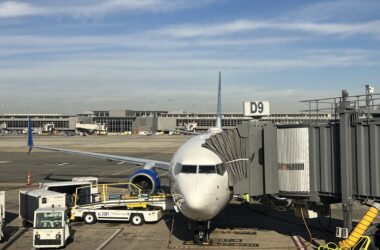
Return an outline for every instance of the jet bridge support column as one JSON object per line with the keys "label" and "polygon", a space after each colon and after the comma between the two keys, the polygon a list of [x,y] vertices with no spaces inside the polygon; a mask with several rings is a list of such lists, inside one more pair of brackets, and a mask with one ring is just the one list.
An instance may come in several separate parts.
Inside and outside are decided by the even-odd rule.
{"label": "jet bridge support column", "polygon": [[341,163],[341,184],[342,206],[344,224],[344,228],[347,228],[349,233],[352,229],[352,223],[353,193],[353,177],[352,154],[352,145],[351,124],[351,120],[350,120],[354,110],[350,103],[346,98],[349,94],[345,91],[342,91],[342,100],[339,105],[340,123],[340,142],[341,148],[340,153]]}

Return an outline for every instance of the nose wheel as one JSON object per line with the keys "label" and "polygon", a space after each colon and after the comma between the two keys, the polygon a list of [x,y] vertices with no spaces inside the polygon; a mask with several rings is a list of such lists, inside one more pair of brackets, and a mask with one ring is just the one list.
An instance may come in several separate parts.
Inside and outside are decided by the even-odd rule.
{"label": "nose wheel", "polygon": [[208,221],[204,222],[198,222],[196,229],[194,233],[194,244],[199,245],[210,245],[211,241],[209,236],[210,232],[210,227],[211,221]]}

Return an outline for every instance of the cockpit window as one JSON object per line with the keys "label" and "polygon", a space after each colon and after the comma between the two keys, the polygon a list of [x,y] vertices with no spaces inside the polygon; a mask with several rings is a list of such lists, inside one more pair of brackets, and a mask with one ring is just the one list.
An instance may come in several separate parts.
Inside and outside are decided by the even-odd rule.
{"label": "cockpit window", "polygon": [[181,164],[177,163],[175,166],[174,171],[175,175],[177,175],[181,172],[182,166]]}
{"label": "cockpit window", "polygon": [[182,165],[181,172],[182,173],[190,173],[195,174],[197,171],[197,166],[195,165]]}
{"label": "cockpit window", "polygon": [[202,174],[209,174],[216,173],[216,166],[214,165],[200,165],[199,168],[199,173]]}
{"label": "cockpit window", "polygon": [[223,176],[226,170],[224,164],[222,163],[220,165],[219,163],[216,167],[218,176],[219,175],[222,175]]}

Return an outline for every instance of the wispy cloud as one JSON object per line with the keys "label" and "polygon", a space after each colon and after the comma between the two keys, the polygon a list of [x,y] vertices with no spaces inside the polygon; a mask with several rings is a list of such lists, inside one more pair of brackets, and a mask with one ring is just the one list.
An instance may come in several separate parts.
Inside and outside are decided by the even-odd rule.
{"label": "wispy cloud", "polygon": [[266,21],[244,20],[236,20],[231,22],[221,23],[209,25],[197,24],[177,25],[170,27],[157,30],[153,33],[159,36],[168,36],[180,38],[204,37],[221,36],[250,31],[251,32],[261,30],[272,30],[289,31],[304,32],[322,35],[349,35],[366,34],[379,36],[380,32],[380,20],[358,23],[328,23],[302,22],[282,22]]}
{"label": "wispy cloud", "polygon": [[[365,50],[346,49],[342,50],[306,50],[287,57],[273,56],[272,58],[249,55],[245,57],[231,58],[227,55],[195,55],[191,52],[178,53],[174,52],[153,53],[131,52],[115,54],[106,54],[87,56],[84,59],[82,55],[66,57],[59,59],[41,61],[30,64],[30,61],[10,62],[0,68],[0,81],[6,82],[8,81],[21,82],[38,80],[59,82],[64,81],[78,82],[86,78],[85,82],[116,82],[121,79],[130,79],[136,83],[173,81],[177,78],[183,79],[183,75],[194,80],[191,72],[200,72],[199,78],[206,72],[213,72],[219,70],[255,72],[280,71],[290,69],[314,69],[336,67],[369,66],[379,66],[380,53],[372,50]],[[150,72],[147,75],[141,72]]]}
{"label": "wispy cloud", "polygon": [[330,22],[339,19],[342,21],[357,21],[370,20],[378,18],[378,14],[380,11],[380,5],[378,0],[364,0],[360,1],[354,0],[337,0],[333,1],[318,1],[305,5],[301,5],[293,10],[289,12],[284,14],[282,18],[289,20],[301,20],[315,22]]}
{"label": "wispy cloud", "polygon": [[182,48],[211,48],[215,49],[219,47],[230,47],[234,46],[255,48],[253,47],[265,47],[289,43],[294,43],[306,39],[299,37],[288,37],[284,36],[280,37],[248,38],[225,38],[221,39],[209,38],[203,38],[191,41],[189,40],[150,37],[147,35],[135,35],[119,35],[105,36],[101,35],[85,36],[69,36],[23,35],[0,36],[0,56],[6,56],[32,54],[37,54],[42,55],[48,53],[57,52],[66,52],[66,54],[87,53],[90,51],[96,51],[98,54],[102,53],[102,49],[107,49],[111,48],[120,50],[128,48],[141,49],[147,49],[154,50],[158,49],[171,51]]}
{"label": "wispy cloud", "polygon": [[5,1],[7,2],[0,3],[0,17],[6,18],[10,17],[27,16],[41,14],[47,11],[42,8],[34,6],[28,3],[12,1]]}
{"label": "wispy cloud", "polygon": [[76,17],[88,17],[106,15],[115,12],[130,12],[134,11],[151,12],[161,12],[178,10],[195,7],[213,2],[213,0],[201,0],[197,1],[175,0],[110,0],[104,1],[100,0],[88,1],[60,1],[52,0],[48,2],[43,2],[46,4],[33,4],[25,2],[7,1],[0,4],[0,18],[32,16],[42,16],[65,15]]}

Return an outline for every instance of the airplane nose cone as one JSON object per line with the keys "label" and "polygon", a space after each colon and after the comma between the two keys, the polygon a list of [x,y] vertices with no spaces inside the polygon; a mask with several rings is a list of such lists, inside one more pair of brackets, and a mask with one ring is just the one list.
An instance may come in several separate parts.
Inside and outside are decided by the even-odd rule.
{"label": "airplane nose cone", "polygon": [[219,205],[215,195],[186,195],[183,203],[181,207],[183,214],[187,217],[197,221],[206,221],[211,219],[217,215],[220,210],[220,205]]}

